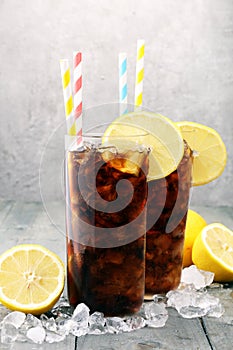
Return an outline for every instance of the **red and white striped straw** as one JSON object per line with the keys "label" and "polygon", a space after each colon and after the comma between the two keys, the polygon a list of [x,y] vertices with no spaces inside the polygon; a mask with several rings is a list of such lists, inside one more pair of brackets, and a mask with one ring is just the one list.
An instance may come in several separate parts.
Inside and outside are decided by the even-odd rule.
{"label": "red and white striped straw", "polygon": [[74,52],[73,55],[73,66],[74,70],[73,81],[73,92],[74,98],[73,96],[74,102],[74,115],[76,126],[76,135],[81,137],[80,138],[80,142],[82,138],[82,53],[80,52]]}

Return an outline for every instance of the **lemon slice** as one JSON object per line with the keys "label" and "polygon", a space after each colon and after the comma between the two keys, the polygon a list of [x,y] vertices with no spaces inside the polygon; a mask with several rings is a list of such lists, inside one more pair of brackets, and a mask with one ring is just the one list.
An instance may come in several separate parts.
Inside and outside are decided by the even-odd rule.
{"label": "lemon slice", "polygon": [[47,311],[56,303],[62,292],[64,287],[64,279],[65,275],[64,264],[57,255],[40,245],[34,244],[25,244],[16,246],[3,253],[0,257],[0,302],[10,309],[38,315]]}
{"label": "lemon slice", "polygon": [[210,271],[215,274],[214,280],[221,282],[228,282],[233,281],[233,232],[225,226],[219,223],[213,223],[203,228],[201,232],[196,239],[193,246],[192,253],[192,259],[195,265],[200,269]]}
{"label": "lemon slice", "polygon": [[[137,135],[137,140],[139,144],[143,144],[151,148],[150,156],[148,180],[163,178],[171,173],[176,169],[184,154],[184,147],[182,135],[178,127],[169,119],[159,114],[151,113],[153,112],[139,111],[121,115],[113,121],[106,130],[103,137],[103,143],[107,142],[109,137],[114,137],[128,135],[126,144],[134,141],[134,138],[129,135]],[[147,136],[141,136],[142,130],[147,132]]]}
{"label": "lemon slice", "polygon": [[199,124],[194,122],[183,121],[181,122],[177,122],[176,124],[180,129],[184,139],[187,141],[190,147],[194,151],[193,155],[194,157],[193,162],[192,185],[195,186],[202,185],[210,182],[220,176],[224,169],[226,164],[227,156],[226,148],[219,134],[213,129],[204,125]]}

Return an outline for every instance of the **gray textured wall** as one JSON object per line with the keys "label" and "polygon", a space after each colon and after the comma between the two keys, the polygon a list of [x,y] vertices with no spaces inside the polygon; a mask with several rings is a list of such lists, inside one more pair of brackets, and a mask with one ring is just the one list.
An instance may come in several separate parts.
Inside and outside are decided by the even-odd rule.
{"label": "gray textured wall", "polygon": [[[227,0],[99,0],[0,0],[0,116],[1,120],[0,137],[0,197],[9,199],[18,198],[40,200],[40,195],[38,178],[40,159],[52,130],[64,121],[64,112],[59,63],[59,59],[65,57],[72,58],[73,50],[82,50],[84,58],[84,107],[87,108],[104,103],[116,102],[118,98],[117,67],[118,51],[127,51],[129,56],[129,100],[133,103],[133,91],[135,63],[136,40],[143,37],[146,41],[145,62],[144,104],[151,109],[159,112],[175,120],[185,119],[200,122],[213,127],[221,134],[228,151],[228,164],[222,176],[210,184],[193,190],[192,204],[233,205],[232,181],[233,91],[233,71],[232,67],[233,47],[233,0]],[[43,192],[47,187],[50,198],[56,198],[53,170],[59,162],[58,151],[62,152],[62,132],[57,132],[48,148],[49,159],[42,161],[42,167],[49,166],[47,181],[42,182]]]}

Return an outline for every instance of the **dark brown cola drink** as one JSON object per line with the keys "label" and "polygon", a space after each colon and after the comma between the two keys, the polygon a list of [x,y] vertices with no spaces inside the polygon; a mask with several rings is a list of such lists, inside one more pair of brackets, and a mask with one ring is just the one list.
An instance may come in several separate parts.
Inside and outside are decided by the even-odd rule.
{"label": "dark brown cola drink", "polygon": [[68,151],[66,162],[66,191],[67,259],[68,294],[71,305],[75,306],[79,303],[83,302],[90,308],[91,312],[98,311],[102,312],[106,315],[120,315],[133,314],[140,309],[144,297],[145,275],[145,249],[147,185],[146,177],[148,170],[148,150],[144,148],[129,150],[119,153],[115,147],[96,147],[87,143],[81,148]]}
{"label": "dark brown cola drink", "polygon": [[147,215],[148,227],[146,239],[146,272],[145,293],[147,297],[158,293],[165,293],[175,288],[179,285],[182,268],[183,247],[186,221],[189,199],[191,183],[192,161],[192,153],[185,142],[185,148],[184,155],[177,169],[165,178],[148,182],[148,188],[149,194],[148,198]]}

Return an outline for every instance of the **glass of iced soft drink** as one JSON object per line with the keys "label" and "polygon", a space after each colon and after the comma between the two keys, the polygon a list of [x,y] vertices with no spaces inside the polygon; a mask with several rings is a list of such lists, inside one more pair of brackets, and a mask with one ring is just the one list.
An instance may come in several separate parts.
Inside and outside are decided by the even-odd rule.
{"label": "glass of iced soft drink", "polygon": [[67,137],[68,143],[66,150],[65,170],[66,196],[67,265],[68,295],[71,305],[75,306],[83,301],[90,308],[91,312],[98,311],[102,312],[106,315],[126,315],[136,313],[140,308],[144,297],[145,275],[146,212],[146,206],[148,189],[147,178],[149,163],[149,149],[143,140],[148,135],[144,131],[132,136],[128,133],[103,138],[103,134],[97,134],[92,132],[91,134],[84,134],[81,140],[75,137]]}
{"label": "glass of iced soft drink", "polygon": [[149,133],[146,142],[151,148],[149,163],[148,186],[147,215],[146,258],[145,298],[150,299],[155,293],[165,293],[177,287],[180,281],[182,267],[183,249],[186,220],[188,208],[191,184],[192,170],[192,152],[186,142],[184,141],[180,131],[175,124],[169,119],[161,115],[155,113],[144,111],[139,111],[122,115],[116,119],[106,132],[109,135],[113,134],[118,125],[122,124],[120,130],[124,131],[124,125],[144,128]]}
{"label": "glass of iced soft drink", "polygon": [[189,203],[192,173],[192,151],[184,140],[184,153],[182,158],[176,169],[170,174],[163,178],[149,181],[148,186],[149,196],[147,210],[147,218],[148,224],[146,238],[146,270],[145,293],[145,297],[149,297],[154,294],[167,292],[178,287],[180,280],[182,268],[183,250],[187,213]]}

